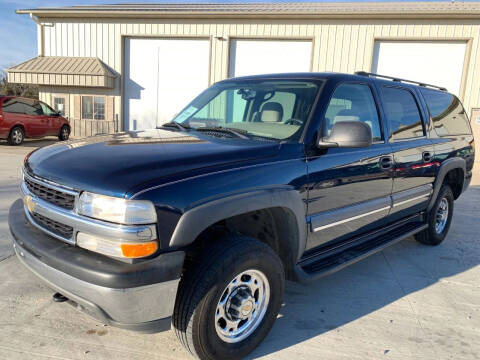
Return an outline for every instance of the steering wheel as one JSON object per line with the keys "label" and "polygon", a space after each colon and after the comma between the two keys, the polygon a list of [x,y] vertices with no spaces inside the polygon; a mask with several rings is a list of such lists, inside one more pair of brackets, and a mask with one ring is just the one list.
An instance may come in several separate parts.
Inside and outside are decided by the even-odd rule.
{"label": "steering wheel", "polygon": [[286,121],[285,120],[285,124],[296,125],[301,126],[303,125],[303,121],[298,119],[292,118],[291,118]]}

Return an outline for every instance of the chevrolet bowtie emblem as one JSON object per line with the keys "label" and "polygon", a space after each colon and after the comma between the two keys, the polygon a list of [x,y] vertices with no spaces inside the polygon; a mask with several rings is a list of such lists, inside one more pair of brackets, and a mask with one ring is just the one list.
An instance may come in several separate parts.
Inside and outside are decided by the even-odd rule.
{"label": "chevrolet bowtie emblem", "polygon": [[30,195],[28,195],[24,197],[24,203],[27,208],[29,211],[30,212],[34,212],[35,208],[35,203]]}

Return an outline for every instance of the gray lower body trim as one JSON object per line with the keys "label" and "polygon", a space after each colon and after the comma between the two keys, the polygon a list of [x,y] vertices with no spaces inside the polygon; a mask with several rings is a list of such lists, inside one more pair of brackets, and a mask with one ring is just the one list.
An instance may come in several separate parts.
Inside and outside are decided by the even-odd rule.
{"label": "gray lower body trim", "polygon": [[399,192],[392,195],[367,201],[338,209],[331,210],[318,214],[312,215],[310,219],[311,227],[311,232],[316,232],[328,229],[337,226],[359,220],[362,223],[368,224],[369,220],[374,220],[395,212],[419,205],[425,205],[427,208],[427,203],[432,193],[432,184],[427,184],[415,188]]}
{"label": "gray lower body trim", "polygon": [[74,302],[84,311],[93,317],[105,323],[128,328],[134,328],[136,324],[148,323],[170,317],[173,313],[178,284],[180,279],[149,285],[134,288],[118,289],[103,287],[80,280],[51,267],[45,264],[24,249],[14,239],[14,249],[19,260],[30,270],[43,280],[50,288],[61,293]]}
{"label": "gray lower body trim", "polygon": [[432,194],[432,184],[424,184],[426,185],[419,186],[412,189],[407,190],[399,192],[392,194],[392,208],[391,213],[406,209],[414,206],[421,205],[425,205],[425,209],[427,207],[427,203],[430,198]]}
{"label": "gray lower body trim", "polygon": [[328,211],[311,217],[311,231],[315,232],[356,220],[366,217],[373,216],[377,217],[378,216],[387,215],[391,207],[391,201],[390,196],[372,200],[345,207]]}

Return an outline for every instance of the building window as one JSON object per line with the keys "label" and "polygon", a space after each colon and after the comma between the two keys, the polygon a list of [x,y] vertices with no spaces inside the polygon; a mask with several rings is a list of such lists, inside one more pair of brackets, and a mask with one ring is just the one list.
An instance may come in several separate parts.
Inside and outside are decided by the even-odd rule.
{"label": "building window", "polygon": [[65,116],[65,98],[63,97],[54,97],[53,103],[54,106],[54,110],[61,114],[63,116]]}
{"label": "building window", "polygon": [[105,97],[101,96],[82,96],[82,119],[86,119],[105,120]]}

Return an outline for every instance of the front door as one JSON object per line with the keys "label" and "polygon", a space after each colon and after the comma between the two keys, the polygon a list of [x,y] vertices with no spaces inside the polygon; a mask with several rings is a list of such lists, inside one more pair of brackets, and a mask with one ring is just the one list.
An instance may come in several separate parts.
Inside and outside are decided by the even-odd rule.
{"label": "front door", "polygon": [[343,121],[362,121],[371,127],[373,139],[372,145],[366,148],[351,149],[347,148],[330,148],[319,154],[308,158],[309,185],[308,206],[309,235],[307,243],[307,250],[320,246],[328,242],[337,241],[364,233],[374,228],[384,221],[390,210],[393,179],[391,169],[393,161],[390,145],[386,142],[373,90],[368,83],[341,83],[335,90],[327,108],[323,122],[323,135],[328,135],[335,123]]}
{"label": "front door", "polygon": [[393,206],[391,211],[392,219],[398,219],[420,211],[424,209],[432,191],[432,185],[435,178],[436,166],[434,159],[434,148],[432,142],[426,137],[426,119],[423,119],[419,100],[412,89],[399,86],[384,85],[379,87],[380,96],[384,106],[385,115],[388,121],[391,145],[394,157],[394,181],[392,195]]}
{"label": "front door", "polygon": [[57,112],[52,109],[51,107],[46,104],[42,102],[40,102],[41,107],[44,115],[47,117],[48,121],[48,126],[46,130],[46,135],[58,135],[60,131],[60,129],[62,122]]}

